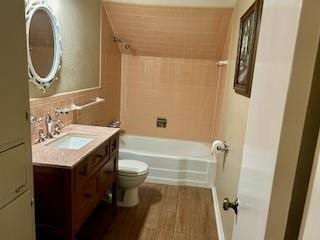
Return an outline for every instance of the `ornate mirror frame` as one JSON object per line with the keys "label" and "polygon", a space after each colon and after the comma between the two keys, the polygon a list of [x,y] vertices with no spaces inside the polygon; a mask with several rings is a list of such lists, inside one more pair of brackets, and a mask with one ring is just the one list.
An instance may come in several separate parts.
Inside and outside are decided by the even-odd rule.
{"label": "ornate mirror frame", "polygon": [[[57,19],[53,11],[45,0],[38,0],[34,1],[30,1],[26,2],[26,8],[25,12],[26,18],[26,25],[27,47],[28,69],[29,81],[36,85],[38,88],[44,92],[52,85],[52,83],[58,79],[57,75],[58,75],[61,68],[62,60],[62,55],[61,38],[58,20]],[[47,13],[51,23],[54,39],[54,56],[53,63],[51,69],[49,73],[46,77],[41,77],[36,71],[32,63],[32,59],[31,58],[29,48],[30,50],[29,33],[33,15],[39,10],[43,10]]]}

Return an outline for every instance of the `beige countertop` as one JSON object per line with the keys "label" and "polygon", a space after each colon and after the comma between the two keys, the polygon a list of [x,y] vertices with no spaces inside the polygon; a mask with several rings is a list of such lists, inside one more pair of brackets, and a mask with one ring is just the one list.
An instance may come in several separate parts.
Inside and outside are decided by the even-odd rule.
{"label": "beige countertop", "polygon": [[[32,145],[32,157],[33,165],[38,166],[44,166],[62,168],[71,168],[75,167],[78,163],[103,144],[114,135],[119,132],[120,129],[103,127],[82,125],[71,124],[63,129],[61,134],[54,137],[53,139],[47,140],[45,142]],[[47,145],[52,142],[70,133],[76,133],[81,134],[94,135],[94,139],[86,145],[79,149],[70,149],[58,148],[53,146]]]}

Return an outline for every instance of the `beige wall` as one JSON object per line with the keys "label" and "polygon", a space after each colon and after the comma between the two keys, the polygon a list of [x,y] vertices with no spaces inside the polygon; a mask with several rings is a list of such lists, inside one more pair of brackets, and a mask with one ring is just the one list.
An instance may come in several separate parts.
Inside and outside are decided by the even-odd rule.
{"label": "beige wall", "polygon": [[[102,19],[101,17],[102,30],[101,34],[102,38],[101,71],[101,88],[92,90],[78,91],[70,93],[54,95],[53,96],[34,99],[31,99],[31,112],[39,117],[44,117],[47,112],[50,112],[54,117],[54,108],[67,106],[73,103],[78,104],[82,104],[93,98],[99,96],[105,99],[104,103],[90,107],[84,110],[64,115],[59,116],[65,123],[66,125],[74,123],[93,125],[100,125],[104,126],[113,120],[120,119],[120,100],[121,78],[121,55],[117,45],[113,43],[113,33],[105,13],[102,10]],[[44,127],[43,122],[39,124],[35,124],[31,127],[33,140],[37,138],[37,134],[39,127]]]}
{"label": "beige wall", "polygon": [[234,213],[231,211],[225,212],[222,208],[222,203],[225,196],[233,200],[237,197],[237,192],[239,180],[243,147],[247,121],[249,102],[249,98],[247,98],[235,93],[233,89],[233,85],[239,33],[240,21],[241,17],[254,1],[252,0],[239,0],[234,10],[224,51],[223,60],[228,60],[228,65],[221,68],[221,77],[219,86],[219,94],[220,94],[216,117],[216,121],[214,123],[214,131],[213,136],[217,139],[227,141],[231,148],[226,158],[224,169],[223,168],[223,159],[219,158],[217,163],[216,180],[216,184],[215,185],[217,192],[224,231],[225,237],[227,240],[231,239],[234,220]]}
{"label": "beige wall", "polygon": [[[311,86],[313,77],[315,60],[319,39],[319,17],[317,5],[314,1],[288,0],[284,1],[265,1],[264,5],[253,85],[243,154],[233,155],[240,147],[231,142],[231,150],[226,163],[234,169],[240,161],[236,162],[231,157],[243,158],[242,169],[238,195],[240,199],[240,211],[234,239],[296,239],[299,228],[299,213],[303,207],[303,191],[298,190],[306,187],[306,172],[313,158],[313,144],[310,140],[315,137],[318,131],[313,122],[318,121],[319,111],[319,77],[314,80],[315,84]],[[233,176],[238,174],[239,169],[224,178],[218,175],[217,188],[227,189],[234,180]],[[224,220],[226,239],[231,239],[232,215],[229,221]],[[219,196],[220,204],[223,197],[227,196],[236,197],[232,192],[224,192]],[[316,93],[309,98],[310,90]],[[274,32],[278,32],[278,38],[274,37]],[[225,100],[226,111],[229,100]],[[222,126],[222,133],[228,131]],[[223,216],[229,214],[222,211]],[[236,129],[232,129],[234,136]],[[237,144],[244,144],[238,140]],[[239,0],[239,4],[244,2]],[[240,10],[236,7],[236,12]],[[298,30],[299,18],[300,25]]]}
{"label": "beige wall", "polygon": [[[122,89],[121,120],[123,124],[123,129],[129,134],[143,135],[148,136],[203,141],[211,141],[213,114],[215,107],[217,88],[217,83],[218,69],[214,61],[149,57],[122,55]],[[168,121],[168,125],[166,129],[156,128],[156,117],[165,117]]]}
{"label": "beige wall", "polygon": [[[266,239],[293,239],[297,237],[299,233],[299,229],[302,218],[304,205],[316,147],[320,122],[320,113],[319,109],[320,95],[320,50],[319,46],[320,34],[320,17],[319,13],[320,1],[312,1],[296,0],[292,3],[290,15],[296,16],[296,22],[290,21],[291,25],[296,26],[293,33],[297,36],[294,43],[292,65],[290,73],[290,83],[287,95],[279,146],[278,150],[269,209],[266,235]],[[270,31],[275,23],[270,11],[271,8],[267,4],[265,17],[270,19],[268,23]],[[288,41],[284,40],[279,42],[288,46]],[[269,42],[263,41],[265,45],[269,46]],[[292,33],[287,30],[289,32],[283,35],[287,36]],[[269,31],[269,33],[270,38],[274,36]],[[278,5],[277,8],[283,10]],[[312,238],[305,238],[308,240]]]}
{"label": "beige wall", "polygon": [[44,95],[33,83],[29,83],[30,91],[30,97],[38,97],[47,96],[59,93],[95,87],[99,87],[99,81],[100,77],[99,72],[100,46],[100,0],[70,0],[66,1],[62,0],[48,0],[48,2],[53,9],[59,21],[62,41],[62,68],[60,73],[59,80],[54,83]]}

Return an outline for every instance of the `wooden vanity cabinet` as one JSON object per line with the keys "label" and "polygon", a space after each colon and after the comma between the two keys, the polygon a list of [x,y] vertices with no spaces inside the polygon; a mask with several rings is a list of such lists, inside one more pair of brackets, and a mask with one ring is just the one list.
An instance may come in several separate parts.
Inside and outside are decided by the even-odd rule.
{"label": "wooden vanity cabinet", "polygon": [[109,139],[106,143],[99,147],[91,154],[81,161],[78,165],[71,169],[55,167],[41,166],[34,166],[34,177],[36,209],[36,222],[38,239],[48,239],[49,236],[60,239],[74,240],[77,233],[85,221],[102,199],[107,190],[112,188],[114,202],[113,203],[114,211],[116,210],[116,183],[118,160],[119,137],[118,134]]}

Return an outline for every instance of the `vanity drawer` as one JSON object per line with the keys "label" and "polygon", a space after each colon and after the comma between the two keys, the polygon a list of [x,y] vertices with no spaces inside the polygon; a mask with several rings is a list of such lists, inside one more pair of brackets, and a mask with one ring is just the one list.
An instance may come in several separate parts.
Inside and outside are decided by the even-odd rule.
{"label": "vanity drawer", "polygon": [[117,134],[111,138],[110,143],[110,156],[112,156],[116,154],[117,154],[119,146],[119,135]]}
{"label": "vanity drawer", "polygon": [[7,202],[12,200],[27,189],[27,174],[26,159],[25,154],[26,156],[25,144],[20,145],[6,151],[0,153],[0,161],[1,165],[0,172],[0,186],[1,184],[0,193],[0,208],[2,208]]}
{"label": "vanity drawer", "polygon": [[88,161],[87,169],[89,177],[90,177],[97,173],[100,168],[108,161],[110,156],[109,153],[109,144],[107,144],[102,147],[100,147]]}
{"label": "vanity drawer", "polygon": [[112,184],[116,175],[116,164],[117,156],[114,156],[102,167],[98,174],[97,179],[97,192],[104,194],[109,187],[111,187]]}

